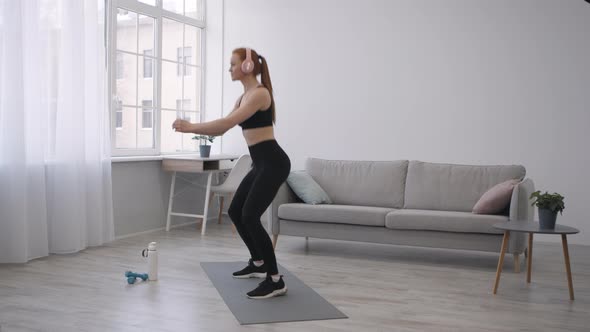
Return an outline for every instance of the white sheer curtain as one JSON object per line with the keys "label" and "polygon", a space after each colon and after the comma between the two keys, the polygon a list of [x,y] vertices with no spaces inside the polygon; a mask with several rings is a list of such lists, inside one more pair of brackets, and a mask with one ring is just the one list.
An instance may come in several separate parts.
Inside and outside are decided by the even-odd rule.
{"label": "white sheer curtain", "polygon": [[0,263],[20,263],[52,253],[73,253],[88,247],[101,245],[114,239],[111,174],[109,117],[107,112],[104,28],[104,0],[0,0]]}

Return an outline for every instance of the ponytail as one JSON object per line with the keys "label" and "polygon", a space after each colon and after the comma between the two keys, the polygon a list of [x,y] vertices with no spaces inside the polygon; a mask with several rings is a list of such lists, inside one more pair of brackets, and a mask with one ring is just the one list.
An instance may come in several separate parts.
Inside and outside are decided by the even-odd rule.
{"label": "ponytail", "polygon": [[271,100],[271,104],[272,120],[274,124],[276,122],[275,107],[275,106],[273,94],[273,90],[268,67],[266,60],[264,57],[260,56],[262,68],[261,69],[261,81],[263,85],[267,88],[270,94]]}

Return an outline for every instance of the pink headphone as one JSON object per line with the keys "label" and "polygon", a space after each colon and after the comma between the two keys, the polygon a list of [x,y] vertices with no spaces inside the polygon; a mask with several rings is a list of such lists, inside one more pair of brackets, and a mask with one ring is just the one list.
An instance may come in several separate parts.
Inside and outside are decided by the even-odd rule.
{"label": "pink headphone", "polygon": [[250,48],[246,48],[246,59],[242,62],[241,67],[242,72],[245,74],[251,73],[254,69],[254,63],[252,60],[251,54],[251,50]]}

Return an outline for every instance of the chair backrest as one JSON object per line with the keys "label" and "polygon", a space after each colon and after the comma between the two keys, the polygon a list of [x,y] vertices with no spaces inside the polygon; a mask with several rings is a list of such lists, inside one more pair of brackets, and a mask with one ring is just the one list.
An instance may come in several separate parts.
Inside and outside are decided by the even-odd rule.
{"label": "chair backrest", "polygon": [[252,168],[252,160],[250,155],[244,154],[238,160],[234,166],[231,170],[227,178],[222,185],[225,188],[232,188],[236,191],[240,183],[247,174]]}

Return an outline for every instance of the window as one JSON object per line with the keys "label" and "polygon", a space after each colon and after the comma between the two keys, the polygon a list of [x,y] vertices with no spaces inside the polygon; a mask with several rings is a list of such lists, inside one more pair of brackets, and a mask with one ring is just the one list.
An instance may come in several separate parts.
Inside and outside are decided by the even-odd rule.
{"label": "window", "polygon": [[182,48],[181,47],[177,48],[177,59],[178,63],[177,68],[177,75],[180,76],[186,76],[191,75],[190,72],[190,66],[186,66],[191,64],[191,55],[192,51],[191,47],[186,47]]}
{"label": "window", "polygon": [[201,41],[205,26],[203,18],[203,0],[111,0],[109,51],[110,89],[113,101],[110,106],[113,120],[113,131],[112,150],[114,156],[135,155],[156,155],[160,154],[197,151],[198,147],[191,139],[193,135],[174,132],[171,125],[178,115],[191,122],[200,122],[202,117],[203,92],[202,58],[203,50]]}
{"label": "window", "polygon": [[153,109],[152,100],[143,100],[142,103],[142,128],[145,129],[151,129],[153,128],[152,117],[153,113]]}
{"label": "window", "polygon": [[153,76],[153,59],[151,58],[153,55],[153,50],[149,49],[151,50],[144,50],[143,52],[144,56],[143,65],[143,77],[146,78],[152,78]]}

